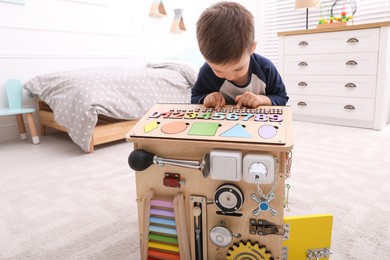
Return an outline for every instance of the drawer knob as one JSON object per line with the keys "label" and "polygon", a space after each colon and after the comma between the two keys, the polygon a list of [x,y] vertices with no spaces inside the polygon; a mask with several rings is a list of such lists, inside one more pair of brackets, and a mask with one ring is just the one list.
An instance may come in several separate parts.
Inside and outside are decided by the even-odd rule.
{"label": "drawer knob", "polygon": [[358,87],[353,83],[348,83],[344,86],[348,88],[353,88]]}
{"label": "drawer knob", "polygon": [[345,104],[344,109],[350,110],[354,110],[356,108],[352,105],[346,105]]}
{"label": "drawer knob", "polygon": [[307,83],[302,81],[303,82],[299,82],[298,85],[299,86],[307,86],[308,84]]}
{"label": "drawer knob", "polygon": [[309,45],[308,42],[304,41],[301,41],[301,43],[300,41],[298,45],[301,46],[305,46]]}
{"label": "drawer knob", "polygon": [[351,38],[347,40],[347,43],[356,43],[360,41],[356,38]]}
{"label": "drawer knob", "polygon": [[296,104],[299,106],[307,106],[307,104],[305,102],[301,101]]}
{"label": "drawer knob", "polygon": [[304,62],[299,62],[298,66],[308,66],[308,63]]}
{"label": "drawer knob", "polygon": [[345,65],[357,65],[358,63],[357,62],[353,60],[350,60],[346,62]]}

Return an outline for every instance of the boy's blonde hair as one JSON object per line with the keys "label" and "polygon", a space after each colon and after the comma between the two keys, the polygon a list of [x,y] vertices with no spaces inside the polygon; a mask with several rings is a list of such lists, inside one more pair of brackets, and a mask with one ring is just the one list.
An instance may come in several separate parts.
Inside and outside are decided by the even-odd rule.
{"label": "boy's blonde hair", "polygon": [[250,51],[254,43],[254,37],[255,33],[254,26],[254,19],[252,14],[243,6],[234,2],[219,2],[206,9],[201,15],[196,25],[196,31],[199,48],[206,61],[213,63],[222,65],[233,62],[238,62],[241,58],[245,51]]}

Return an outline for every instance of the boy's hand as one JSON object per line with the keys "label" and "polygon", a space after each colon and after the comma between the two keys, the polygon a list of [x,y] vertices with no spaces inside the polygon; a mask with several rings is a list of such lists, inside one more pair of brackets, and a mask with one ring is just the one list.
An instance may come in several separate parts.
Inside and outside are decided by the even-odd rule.
{"label": "boy's hand", "polygon": [[237,103],[236,107],[239,108],[244,107],[255,108],[261,105],[272,105],[272,103],[270,99],[266,96],[264,95],[257,95],[251,92],[246,92],[242,94],[237,96],[236,96],[235,100]]}
{"label": "boy's hand", "polygon": [[224,97],[218,92],[214,92],[209,94],[205,97],[205,98],[203,102],[204,106],[207,107],[212,107],[217,109],[221,108],[226,105]]}

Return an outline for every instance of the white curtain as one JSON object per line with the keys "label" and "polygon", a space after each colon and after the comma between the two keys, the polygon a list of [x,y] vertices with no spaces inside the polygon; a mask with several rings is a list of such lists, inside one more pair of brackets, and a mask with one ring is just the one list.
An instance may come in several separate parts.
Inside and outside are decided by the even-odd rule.
{"label": "white curtain", "polygon": [[[278,0],[272,1],[268,0],[258,1],[258,10],[259,16],[256,18],[258,47],[257,52],[273,61],[276,66],[278,66],[278,42],[277,33],[280,32],[296,30],[306,30],[306,9],[295,10],[295,0]],[[355,0],[357,6],[352,23],[357,24],[385,21],[390,21],[390,0]],[[335,1],[325,0],[321,0],[321,8],[309,8],[309,29],[315,29],[320,17],[328,18],[331,7]],[[348,16],[350,14],[351,6],[350,1],[339,1],[334,10],[334,14],[339,16],[341,10],[344,2]]]}

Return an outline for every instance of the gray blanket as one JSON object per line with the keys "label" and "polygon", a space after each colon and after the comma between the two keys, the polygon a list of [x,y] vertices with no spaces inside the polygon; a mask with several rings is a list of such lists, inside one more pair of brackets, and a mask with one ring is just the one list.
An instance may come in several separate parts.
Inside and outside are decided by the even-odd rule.
{"label": "gray blanket", "polygon": [[88,153],[93,130],[98,120],[97,115],[102,114],[106,116],[118,119],[133,120],[141,118],[155,103],[190,103],[191,89],[197,77],[197,73],[190,65],[170,62],[166,63],[150,64],[143,68],[132,69],[117,67],[91,68],[60,72],[37,76],[24,84],[24,88],[28,90],[29,95],[38,97],[49,105],[53,112],[57,123],[65,127],[72,140]]}

